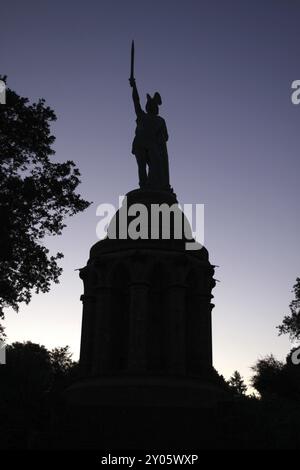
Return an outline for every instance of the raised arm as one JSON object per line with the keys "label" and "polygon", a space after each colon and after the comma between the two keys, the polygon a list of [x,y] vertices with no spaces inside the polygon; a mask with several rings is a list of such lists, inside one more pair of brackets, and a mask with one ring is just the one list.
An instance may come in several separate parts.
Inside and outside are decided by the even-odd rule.
{"label": "raised arm", "polygon": [[132,96],[134,104],[135,111],[137,116],[142,112],[142,108],[141,108],[139,96],[138,91],[136,85],[135,79],[134,78],[130,78],[129,81],[132,88]]}

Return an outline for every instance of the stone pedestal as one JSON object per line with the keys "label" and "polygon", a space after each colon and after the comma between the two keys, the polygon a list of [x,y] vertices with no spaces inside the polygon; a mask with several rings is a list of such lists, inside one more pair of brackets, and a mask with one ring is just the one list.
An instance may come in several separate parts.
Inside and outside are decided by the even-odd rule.
{"label": "stone pedestal", "polygon": [[[186,235],[176,239],[175,222],[171,217],[169,239],[164,238],[164,228],[159,221],[153,232],[160,233],[157,239],[136,239],[124,238],[124,231],[114,239],[107,238],[96,243],[91,249],[87,266],[79,272],[84,284],[80,367],[81,379],[65,391],[66,421],[79,424],[90,432],[91,443],[99,431],[87,424],[98,419],[104,427],[97,437],[111,447],[117,447],[121,436],[108,421],[110,416],[118,416],[118,421],[115,425],[128,430],[131,436],[143,434],[151,447],[152,438],[158,431],[158,416],[162,428],[167,430],[169,415],[181,417],[182,423],[189,416],[194,416],[194,423],[190,422],[195,428],[208,409],[212,410],[221,399],[222,393],[214,381],[215,376],[212,364],[211,303],[214,280],[214,267],[210,264],[207,249],[186,251]],[[151,210],[152,204],[165,204],[181,216],[181,224],[187,228],[187,221],[179,208],[175,194],[168,192],[134,190],[127,195],[127,204],[120,208],[111,223],[110,229],[119,228],[125,216],[135,204],[142,204],[149,209],[149,228],[153,229]],[[130,421],[139,423],[139,429],[133,430]],[[176,434],[174,445],[184,438]],[[124,435],[123,447],[131,446]],[[134,217],[128,216],[126,229]],[[143,428],[143,415],[147,421]]]}
{"label": "stone pedestal", "polygon": [[[211,323],[211,291],[215,284],[213,277],[214,269],[210,263],[206,249],[187,251],[184,236],[180,239],[174,239],[174,226],[171,219],[170,239],[163,239],[161,233],[159,239],[106,239],[98,242],[92,248],[87,266],[81,270],[80,275],[84,282],[82,332],[80,362],[83,378],[135,374],[160,374],[166,376],[208,378],[212,364]],[[129,193],[127,199],[127,212],[135,204],[143,203],[150,213],[152,204],[165,204],[179,210],[175,195],[167,192],[149,192],[139,190]],[[124,208],[120,208],[113,222],[118,227]],[[148,227],[152,227],[151,214]],[[184,216],[180,211],[181,217],[184,224]],[[132,218],[128,217],[128,225]]]}

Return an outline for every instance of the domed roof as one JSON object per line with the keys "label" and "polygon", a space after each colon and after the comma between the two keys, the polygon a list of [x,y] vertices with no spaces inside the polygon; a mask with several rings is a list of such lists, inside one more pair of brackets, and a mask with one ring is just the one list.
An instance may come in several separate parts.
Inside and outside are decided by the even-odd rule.
{"label": "domed roof", "polygon": [[208,261],[208,253],[205,248],[194,240],[190,224],[186,216],[180,208],[175,194],[169,191],[142,190],[138,189],[128,193],[124,198],[122,206],[119,208],[109,224],[106,238],[98,242],[91,248],[90,257],[93,258],[105,253],[131,249],[143,249],[185,251],[203,260]]}

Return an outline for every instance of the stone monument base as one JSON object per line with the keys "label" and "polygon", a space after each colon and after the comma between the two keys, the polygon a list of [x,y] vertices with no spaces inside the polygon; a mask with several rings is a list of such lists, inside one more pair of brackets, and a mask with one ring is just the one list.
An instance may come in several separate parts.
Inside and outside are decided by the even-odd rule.
{"label": "stone monument base", "polygon": [[225,437],[220,435],[219,421],[228,400],[228,394],[216,385],[198,379],[169,377],[128,377],[106,377],[84,380],[69,387],[60,398],[60,403],[56,405],[56,410],[53,416],[50,432],[39,434],[34,443],[34,448],[47,449],[83,449],[107,451],[114,450],[141,450],[148,451],[159,450],[200,449],[215,448],[219,438],[222,443]]}
{"label": "stone monument base", "polygon": [[[226,394],[212,364],[211,315],[214,266],[210,264],[207,248],[188,251],[186,243],[192,240],[190,227],[173,191],[134,190],[130,192],[108,226],[108,233],[114,233],[116,237],[107,237],[91,247],[88,264],[79,272],[84,284],[80,365],[80,378],[59,397],[52,415],[51,433],[45,434],[46,448],[75,449],[163,449],[206,448],[214,446],[217,435],[219,410],[227,400]],[[130,229],[136,210],[144,215],[137,225],[146,225],[151,237],[130,237]],[[158,206],[162,213],[154,213]]]}
{"label": "stone monument base", "polygon": [[103,408],[110,407],[124,407],[143,408],[147,407],[168,408],[172,407],[189,408],[212,408],[226,396],[218,387],[211,382],[192,378],[153,376],[148,376],[144,376],[102,377],[93,379],[89,379],[76,383],[67,389],[64,394],[67,405],[73,407],[90,406]]}

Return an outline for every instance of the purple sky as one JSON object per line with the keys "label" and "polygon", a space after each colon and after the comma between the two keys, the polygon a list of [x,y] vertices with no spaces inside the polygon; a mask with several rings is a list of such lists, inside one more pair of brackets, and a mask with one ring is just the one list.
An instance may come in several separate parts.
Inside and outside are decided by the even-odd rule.
{"label": "purple sky", "polygon": [[166,120],[170,135],[169,150],[171,181],[181,203],[205,203],[205,242],[212,263],[220,266],[215,273],[219,282],[214,290],[216,307],[213,311],[213,346],[215,367],[227,377],[237,368],[246,377],[257,358],[272,352],[281,359],[289,350],[288,338],[277,338],[276,326],[287,312],[293,283],[300,274],[299,236],[300,230],[299,207],[299,137],[300,106],[291,105],[291,82],[300,78],[299,40],[300,6],[298,1],[254,0],[232,1],[228,0],[130,1],[21,1],[11,0],[1,7],[1,73],[7,74],[9,87],[33,100],[43,96],[59,118],[53,127],[57,160],[74,159],[82,173],[81,195],[94,203],[86,212],[68,220],[64,235],[45,241],[53,252],[62,251],[65,255],[61,283],[46,294],[35,296],[29,306],[21,306],[19,314],[8,311],[5,324],[9,341],[30,340],[52,347],[69,344],[77,359],[80,339],[82,284],[75,269],[86,265],[90,246],[96,241],[96,206],[103,202],[117,204],[119,196],[138,186],[135,159],[130,153],[135,124],[128,79],[131,39],[136,41],[136,80],[144,104],[146,92],[160,91],[163,101],[160,113]]}

